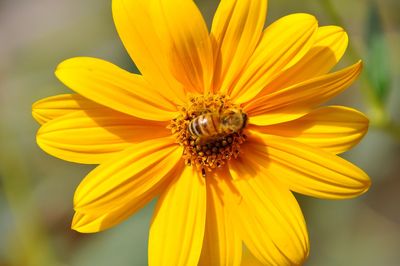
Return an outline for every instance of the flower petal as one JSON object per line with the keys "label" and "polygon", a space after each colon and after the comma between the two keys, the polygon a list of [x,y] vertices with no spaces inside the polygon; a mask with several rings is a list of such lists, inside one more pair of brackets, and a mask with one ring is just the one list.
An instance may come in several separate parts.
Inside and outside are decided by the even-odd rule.
{"label": "flower petal", "polygon": [[263,114],[258,114],[253,116],[249,116],[248,119],[248,124],[251,125],[260,125],[265,126],[277,124],[286,122],[294,120],[299,118],[305,115],[311,111],[309,110],[297,110],[296,106],[292,106],[292,108],[287,108],[283,110],[279,110],[279,109],[275,112],[267,112]]}
{"label": "flower petal", "polygon": [[72,229],[81,233],[94,233],[106,230],[120,223],[125,220],[132,215],[146,204],[153,198],[157,196],[160,191],[159,190],[155,190],[151,192],[153,193],[143,194],[148,197],[142,201],[139,201],[135,204],[127,204],[123,206],[111,211],[87,213],[76,212],[73,218],[71,227]]}
{"label": "flower petal", "polygon": [[57,68],[56,75],[65,85],[88,99],[115,110],[144,119],[160,121],[166,121],[171,119],[177,115],[176,106],[169,100],[159,93],[163,88],[151,88],[142,76],[130,73],[110,63],[103,60],[92,58],[81,57],[69,59],[61,63]]}
{"label": "flower petal", "polygon": [[170,132],[166,127],[166,123],[144,120],[140,119],[117,112],[104,107],[100,109],[73,112],[50,121],[42,126],[37,133],[37,143],[46,152],[54,156],[67,161],[90,164],[99,164],[109,159],[110,157],[135,143],[141,142],[146,140],[159,138],[169,136]]}
{"label": "flower petal", "polygon": [[214,60],[216,60],[216,73],[214,77],[214,87],[223,93],[227,93],[229,88],[236,79],[238,75],[252,54],[259,41],[265,21],[267,6],[267,0],[258,1],[238,0],[222,0],[219,5],[213,20],[211,32],[211,37],[214,42]]}
{"label": "flower petal", "polygon": [[314,78],[264,96],[255,99],[244,106],[244,109],[250,117],[249,123],[260,125],[268,125],[275,124],[276,120],[268,121],[266,118],[280,114],[284,116],[287,114],[299,114],[298,117],[293,116],[293,118],[297,118],[309,112],[315,107],[334,97],[343,91],[354,82],[361,72],[362,66],[361,60],[359,62],[349,67],[339,71]]}
{"label": "flower petal", "polygon": [[135,144],[102,164],[89,173],[77,188],[74,198],[74,207],[75,211],[84,213],[103,212],[109,212],[131,201],[141,199],[142,195],[153,189],[163,181],[175,167],[181,159],[182,149],[174,143],[174,139],[170,138],[161,138]]}
{"label": "flower petal", "polygon": [[256,127],[251,128],[259,132],[286,137],[312,146],[317,147],[336,154],[344,152],[350,149],[360,141],[366,133],[368,129],[369,120],[366,116],[354,109],[340,106],[330,106],[328,107],[322,107],[296,120],[285,123],[270,126]]}
{"label": "flower petal", "polygon": [[232,89],[231,96],[237,103],[243,103],[248,101],[255,97],[272,79],[277,73],[293,65],[300,60],[311,47],[314,42],[315,33],[318,27],[318,23],[314,16],[306,14],[292,14],[284,17],[276,21],[265,30],[260,42],[257,47],[240,76],[238,81]]}
{"label": "flower petal", "polygon": [[207,208],[205,232],[202,251],[199,265],[209,266],[230,265],[240,265],[242,250],[242,242],[233,226],[233,218],[220,194],[222,189],[219,185],[216,178],[211,177],[207,179]]}
{"label": "flower petal", "polygon": [[77,94],[63,94],[45,98],[40,100],[36,102],[32,105],[32,115],[37,122],[41,125],[49,121],[70,113],[80,110],[108,109],[108,108],[98,104],[83,97]]}
{"label": "flower petal", "polygon": [[174,180],[158,201],[151,225],[149,239],[149,265],[165,266],[176,265],[197,265],[201,251],[204,233],[206,214],[206,194],[205,179],[199,176],[193,167],[185,167],[183,173]]}
{"label": "flower petal", "polygon": [[[98,211],[86,213],[76,212],[73,218],[72,225],[72,229],[82,233],[92,233],[102,231],[110,228],[118,224],[128,218],[151,201],[154,198],[160,194],[166,187],[166,182],[162,182],[141,194],[136,198],[134,200],[128,201],[123,205],[109,211],[100,210]],[[170,177],[164,177],[165,180],[172,178],[182,171],[183,163],[177,165],[176,169],[169,174]]]}
{"label": "flower petal", "polygon": [[341,158],[321,149],[312,147],[287,138],[263,134],[258,134],[252,130],[249,140],[246,144],[252,152],[244,156],[251,156],[252,160],[257,162],[261,165],[265,165],[265,169],[274,176],[283,182],[287,183],[291,190],[303,194],[321,198],[336,199],[349,198],[357,196],[366,192],[370,185],[370,180],[367,174],[357,167],[349,162]]}
{"label": "flower petal", "polygon": [[[245,158],[246,167],[253,167],[252,171],[244,173],[238,180],[226,179],[227,187],[223,193],[229,193],[232,200],[230,208],[234,216],[233,220],[235,224],[235,228],[239,233],[247,247],[256,258],[266,265],[301,265],[308,255],[309,245],[307,230],[303,216],[296,200],[287,187],[268,174],[257,162],[252,162]],[[232,161],[229,166],[236,165],[236,168],[242,168],[244,162]]]}
{"label": "flower petal", "polygon": [[156,29],[162,41],[162,45],[165,49],[165,55],[169,60],[169,66],[174,77],[184,85],[186,90],[202,93],[210,90],[213,73],[213,57],[211,43],[208,31],[207,26],[200,12],[193,1],[183,0],[154,0],[152,7],[155,14],[153,18],[155,25],[157,25]]}
{"label": "flower petal", "polygon": [[276,75],[273,81],[268,84],[258,96],[265,95],[314,77],[328,73],[339,61],[347,48],[348,42],[348,37],[346,33],[342,28],[335,26],[326,26],[318,28],[315,42],[313,46],[304,57],[291,67]]}
{"label": "flower petal", "polygon": [[129,1],[125,0],[113,0],[112,3],[113,16],[117,31],[126,49],[140,71],[148,82],[155,88],[162,90],[161,93],[174,102],[181,104],[185,103],[186,96],[182,85],[171,75],[169,58],[166,49],[164,45],[166,40],[163,40],[157,33],[157,28],[166,26],[162,24],[157,25],[155,21],[155,17],[153,5],[153,0],[140,1],[138,0]]}

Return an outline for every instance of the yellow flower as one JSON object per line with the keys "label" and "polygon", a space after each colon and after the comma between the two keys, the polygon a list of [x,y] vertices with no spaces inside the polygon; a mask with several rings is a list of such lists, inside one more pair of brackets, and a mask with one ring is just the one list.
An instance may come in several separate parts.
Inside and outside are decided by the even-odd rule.
{"label": "yellow flower", "polygon": [[106,61],[92,58],[75,58],[64,61],[57,68],[56,75],[63,83],[79,94],[65,94],[47,98],[33,104],[33,116],[42,125],[37,134],[37,142],[44,151],[63,160],[87,164],[99,164],[81,183],[75,192],[72,228],[81,232],[96,232],[112,227],[127,218],[159,195],[149,234],[149,265],[240,265],[243,242],[254,256],[264,264],[278,265],[301,264],[308,255],[309,245],[306,226],[300,209],[291,191],[320,198],[337,199],[350,198],[364,193],[370,187],[370,180],[362,170],[338,156],[359,142],[368,129],[368,119],[358,111],[342,106],[319,106],[344,90],[357,78],[361,70],[361,62],[333,73],[328,73],[344,54],[348,39],[344,30],[336,26],[319,27],[316,18],[307,14],[296,14],[285,16],[263,29],[268,1],[222,0],[216,12],[210,32],[192,0],[112,0],[113,14],[117,30],[125,47],[142,74],[129,73]]}

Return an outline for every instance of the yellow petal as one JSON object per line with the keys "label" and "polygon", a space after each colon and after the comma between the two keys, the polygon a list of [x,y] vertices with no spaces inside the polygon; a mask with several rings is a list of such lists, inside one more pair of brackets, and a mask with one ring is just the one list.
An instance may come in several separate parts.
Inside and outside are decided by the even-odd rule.
{"label": "yellow petal", "polygon": [[[103,210],[87,213],[76,212],[73,218],[72,225],[72,229],[82,233],[93,233],[105,230],[110,228],[118,224],[126,219],[132,215],[147,204],[154,198],[160,194],[166,187],[166,182],[162,182],[143,193],[139,195],[134,200],[126,202],[125,204],[110,211]],[[178,164],[175,170],[171,172],[170,177],[165,177],[166,180],[172,178],[178,174],[180,174],[184,166],[182,162],[181,164]]]}
{"label": "yellow petal", "polygon": [[174,118],[177,114],[175,105],[164,96],[160,94],[164,88],[151,88],[142,76],[130,73],[108,62],[99,59],[91,58],[81,57],[69,59],[61,63],[57,68],[56,75],[66,86],[93,101],[110,108],[130,115],[145,119],[160,121],[166,121]]}
{"label": "yellow petal", "polygon": [[259,114],[253,115],[248,117],[248,124],[251,125],[262,125],[264,126],[277,124],[297,119],[305,115],[311,111],[309,110],[298,110],[296,106],[292,106],[292,108],[286,108],[282,110],[278,109],[273,112],[267,112],[263,114]]}
{"label": "yellow petal", "polygon": [[238,0],[222,0],[219,5],[213,20],[211,35],[214,47],[214,60],[216,60],[216,66],[214,80],[214,87],[223,93],[227,93],[229,88],[236,79],[238,75],[252,54],[259,41],[265,21],[267,6],[267,0],[258,1]]}
{"label": "yellow petal", "polygon": [[100,105],[81,96],[77,94],[63,94],[45,98],[40,100],[36,102],[32,105],[32,115],[39,124],[43,124],[49,121],[67,114],[80,110],[108,109],[108,108]]}
{"label": "yellow petal", "polygon": [[134,144],[130,147],[99,166],[87,175],[77,188],[74,198],[74,209],[79,212],[86,213],[92,213],[97,211],[106,212],[141,198],[144,193],[147,193],[163,181],[174,168],[181,159],[182,149],[174,143],[173,138],[162,138]]}
{"label": "yellow petal", "polygon": [[206,215],[206,194],[205,179],[199,176],[193,167],[185,167],[182,175],[176,178],[162,195],[158,201],[150,228],[148,257],[150,266],[193,265],[197,265],[200,256],[203,240]]}
{"label": "yellow petal", "polygon": [[64,160],[78,163],[93,164],[98,164],[107,160],[112,156],[117,153],[136,143],[152,139],[170,136],[170,131],[166,128],[166,124],[161,122],[156,122],[140,119],[117,112],[107,108],[83,111],[76,111],[53,120],[43,125],[39,130],[37,134],[37,143],[42,149],[53,156]]}
{"label": "yellow petal", "polygon": [[[252,155],[250,150],[248,150],[249,145],[243,145],[240,150],[240,154],[243,154],[243,156],[239,156],[236,160],[232,160],[228,162],[230,175],[229,176],[236,180],[243,178],[247,176],[256,177],[258,174],[257,168],[256,170],[254,164],[251,160],[250,157]],[[249,154],[249,156],[246,155]]]}
{"label": "yellow petal", "polygon": [[207,26],[200,12],[193,1],[183,0],[154,0],[152,7],[154,14],[153,19],[158,33],[162,41],[159,45],[165,48],[165,55],[169,61],[169,66],[174,77],[184,85],[187,90],[201,93],[210,90],[213,72],[213,57],[211,43],[208,31]]}
{"label": "yellow petal", "polygon": [[242,266],[266,266],[258,260],[254,255],[252,255],[250,251],[246,248],[243,252],[242,260],[241,265]]}
{"label": "yellow petal", "polygon": [[[238,180],[231,180],[227,179],[227,187],[232,187],[224,190],[224,193],[230,193],[230,198],[232,199],[230,209],[234,215],[233,222],[245,244],[252,254],[265,265],[301,265],[308,255],[309,246],[307,230],[303,216],[296,200],[287,187],[271,176],[255,162],[248,160],[245,167],[252,167],[253,171],[245,172]],[[244,162],[232,161],[230,166],[237,164],[235,168],[242,168]]]}
{"label": "yellow petal", "polygon": [[168,44],[157,33],[157,28],[166,26],[163,24],[156,24],[155,18],[158,14],[154,14],[153,2],[158,0],[149,0],[143,1],[135,0],[131,1],[123,0],[113,0],[112,3],[113,16],[117,31],[124,45],[135,64],[148,82],[155,88],[159,90],[169,99],[176,103],[182,104],[186,102],[186,97],[183,87],[173,76],[170,69],[170,63],[167,51]]}
{"label": "yellow petal", "polygon": [[217,181],[212,175],[211,177],[207,179],[207,208],[205,232],[202,251],[199,265],[209,266],[230,265],[240,265],[242,250],[242,242],[237,233],[233,227],[233,218],[227,207],[224,205],[226,204],[220,194],[222,190]]}
{"label": "yellow petal", "polygon": [[323,198],[338,199],[355,197],[366,192],[370,185],[370,180],[367,174],[357,167],[349,162],[331,153],[287,138],[263,134],[262,135],[252,131],[253,135],[249,137],[249,141],[246,144],[252,152],[245,156],[251,156],[253,161],[257,161],[259,165],[265,165],[266,170],[281,181],[287,183],[290,188],[294,191],[303,194]]}
{"label": "yellow petal", "polygon": [[255,99],[244,106],[244,109],[252,119],[248,121],[257,125],[270,125],[275,123],[270,121],[256,118],[258,116],[273,115],[280,114],[284,115],[288,113],[299,113],[304,114],[309,112],[315,107],[323,103],[337,95],[343,91],[354,82],[361,72],[362,65],[361,61],[351,66],[336,72],[320,76],[297,84],[287,88]]}
{"label": "yellow petal", "polygon": [[257,47],[240,76],[231,93],[231,97],[238,103],[243,103],[252,99],[268,84],[277,73],[293,65],[300,60],[311,47],[314,42],[315,33],[318,27],[318,23],[314,16],[306,14],[293,14],[282,18],[271,25],[265,30],[260,42]]}
{"label": "yellow petal", "polygon": [[335,26],[324,26],[317,29],[315,44],[314,42],[313,46],[306,55],[293,66],[276,75],[273,81],[266,86],[258,96],[267,94],[284,88],[317,76],[328,73],[339,61],[347,48],[348,42],[348,37],[346,33],[342,28]]}
{"label": "yellow petal", "polygon": [[285,123],[270,126],[256,127],[251,127],[256,131],[268,134],[283,136],[312,146],[317,147],[336,154],[344,152],[350,149],[360,141],[368,130],[368,125],[369,121],[367,117],[361,113],[353,109],[340,106],[330,106],[328,107],[322,107],[296,120]]}
{"label": "yellow petal", "polygon": [[87,213],[76,212],[73,218],[71,228],[76,231],[82,233],[94,233],[106,230],[122,222],[128,218],[150,201],[157,196],[160,191],[158,190],[154,190],[153,193],[143,194],[149,197],[135,204],[127,204],[123,206],[111,211]]}

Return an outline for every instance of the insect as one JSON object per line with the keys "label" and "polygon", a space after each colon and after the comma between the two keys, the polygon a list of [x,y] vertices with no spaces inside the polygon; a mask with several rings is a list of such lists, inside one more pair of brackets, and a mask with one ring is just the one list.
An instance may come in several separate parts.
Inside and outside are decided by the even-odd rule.
{"label": "insect", "polygon": [[240,110],[234,109],[229,109],[222,112],[212,112],[203,114],[196,117],[190,122],[188,126],[188,130],[192,137],[195,137],[202,142],[208,142],[227,135],[238,132],[246,126],[247,119],[247,115]]}

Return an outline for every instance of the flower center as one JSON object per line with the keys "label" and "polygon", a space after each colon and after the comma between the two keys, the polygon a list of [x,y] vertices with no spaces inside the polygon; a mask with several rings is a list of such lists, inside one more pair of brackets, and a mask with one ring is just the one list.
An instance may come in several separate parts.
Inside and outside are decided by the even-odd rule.
{"label": "flower center", "polygon": [[179,107],[180,115],[171,121],[170,128],[172,133],[176,138],[178,143],[184,147],[183,155],[186,165],[194,165],[201,174],[205,177],[206,173],[223,166],[228,161],[239,156],[240,146],[247,138],[243,132],[247,121],[247,116],[238,105],[235,105],[226,95],[209,95],[205,96],[191,96],[187,105]]}

